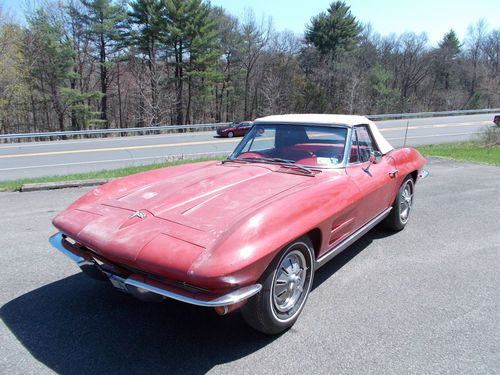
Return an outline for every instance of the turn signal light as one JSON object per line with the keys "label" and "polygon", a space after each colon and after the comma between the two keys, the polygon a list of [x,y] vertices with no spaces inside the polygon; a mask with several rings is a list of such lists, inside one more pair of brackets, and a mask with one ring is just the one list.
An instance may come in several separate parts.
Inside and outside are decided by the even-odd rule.
{"label": "turn signal light", "polygon": [[218,306],[214,308],[217,314],[223,316],[221,315],[225,315],[243,306],[247,301],[248,300],[244,300],[237,303],[225,306]]}
{"label": "turn signal light", "polygon": [[220,316],[227,314],[229,309],[228,310],[228,306],[218,306],[214,308],[214,309],[218,315],[222,315]]}

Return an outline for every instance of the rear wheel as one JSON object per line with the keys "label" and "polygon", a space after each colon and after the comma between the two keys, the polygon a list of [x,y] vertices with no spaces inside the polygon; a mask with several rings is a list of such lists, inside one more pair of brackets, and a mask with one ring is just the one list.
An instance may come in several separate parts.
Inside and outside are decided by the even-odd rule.
{"label": "rear wheel", "polygon": [[257,330],[266,334],[277,334],[291,327],[298,318],[306,301],[312,285],[314,272],[314,256],[313,247],[309,238],[305,235],[287,246],[271,264],[265,273],[262,279],[263,288],[258,294],[250,299],[242,308],[243,317],[248,324]]}
{"label": "rear wheel", "polygon": [[412,209],[414,192],[414,182],[411,176],[407,176],[400,187],[398,194],[394,203],[393,208],[391,212],[387,218],[385,223],[388,228],[398,231],[403,229],[406,225],[409,219],[410,214]]}

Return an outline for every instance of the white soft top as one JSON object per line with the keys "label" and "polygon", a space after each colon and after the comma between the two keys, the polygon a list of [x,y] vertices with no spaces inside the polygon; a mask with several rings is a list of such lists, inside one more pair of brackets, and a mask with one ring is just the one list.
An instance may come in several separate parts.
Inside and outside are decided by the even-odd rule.
{"label": "white soft top", "polygon": [[253,123],[293,124],[293,123],[302,124],[334,125],[341,125],[349,127],[357,125],[368,125],[380,151],[384,154],[390,152],[393,148],[380,132],[375,123],[364,116],[352,115],[322,114],[288,114],[284,115],[278,115],[268,116],[256,119]]}

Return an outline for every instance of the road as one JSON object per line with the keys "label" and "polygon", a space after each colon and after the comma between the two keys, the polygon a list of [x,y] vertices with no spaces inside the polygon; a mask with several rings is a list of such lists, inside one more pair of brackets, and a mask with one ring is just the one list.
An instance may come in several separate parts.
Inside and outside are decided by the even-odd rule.
{"label": "road", "polygon": [[[214,131],[193,133],[171,134],[117,138],[108,138],[12,144],[0,144],[0,180],[78,173],[142,164],[161,162],[174,155],[184,155],[188,157],[211,154],[228,155],[242,138],[224,139],[214,137]],[[407,144],[413,146],[425,144],[455,141],[468,139],[485,125],[492,124],[493,115],[490,114],[382,121],[376,122],[386,138],[395,146],[402,146],[407,122],[409,126]]]}
{"label": "road", "polygon": [[72,189],[26,193],[0,193],[0,247],[2,251],[0,281],[0,373],[5,374],[184,374],[368,374],[498,374],[500,370],[500,237],[497,218],[500,211],[498,167],[434,160],[429,163],[430,177],[418,184],[415,208],[406,230],[394,234],[376,228],[316,273],[312,294],[300,318],[292,329],[277,337],[264,337],[247,327],[238,312],[222,318],[211,311],[170,301],[159,304],[146,304],[114,290],[107,284],[91,280],[79,272],[72,262],[49,246],[47,239],[54,231],[49,220],[87,189]]}

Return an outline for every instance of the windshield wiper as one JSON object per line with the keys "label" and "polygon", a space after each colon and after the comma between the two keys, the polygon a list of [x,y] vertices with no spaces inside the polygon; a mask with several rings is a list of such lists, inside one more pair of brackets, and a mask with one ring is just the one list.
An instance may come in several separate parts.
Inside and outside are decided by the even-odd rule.
{"label": "windshield wiper", "polygon": [[296,164],[297,163],[293,160],[279,158],[253,157],[242,157],[244,158],[229,159],[227,160],[236,161],[234,160],[239,160],[253,162],[267,162],[274,163],[285,166],[294,167],[300,169],[305,172],[309,174],[314,174],[312,170],[302,165]]}

